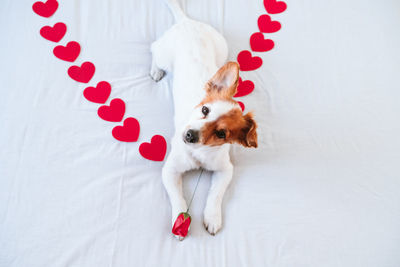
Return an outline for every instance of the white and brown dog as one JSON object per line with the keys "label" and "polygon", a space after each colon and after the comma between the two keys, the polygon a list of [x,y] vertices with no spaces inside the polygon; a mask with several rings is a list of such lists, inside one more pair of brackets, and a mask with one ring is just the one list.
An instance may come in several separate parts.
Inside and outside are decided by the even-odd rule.
{"label": "white and brown dog", "polygon": [[230,160],[229,151],[232,143],[237,143],[247,147],[257,147],[257,125],[251,113],[244,115],[239,105],[233,98],[237,90],[239,74],[239,67],[237,63],[229,62],[224,65],[227,58],[228,50],[225,38],[209,25],[190,19],[185,15],[175,0],[167,0],[167,3],[174,15],[176,22],[165,34],[151,45],[152,58],[151,76],[158,82],[166,72],[173,72],[173,94],[175,110],[175,133],[171,142],[171,150],[162,171],[162,179],[170,199],[172,210],[172,223],[176,219],[179,213],[187,211],[187,204],[182,193],[182,175],[187,171],[200,168],[213,171],[212,182],[204,211],[204,224],[208,232],[213,235],[219,231],[222,225],[221,208],[223,196],[232,178],[233,166]]}

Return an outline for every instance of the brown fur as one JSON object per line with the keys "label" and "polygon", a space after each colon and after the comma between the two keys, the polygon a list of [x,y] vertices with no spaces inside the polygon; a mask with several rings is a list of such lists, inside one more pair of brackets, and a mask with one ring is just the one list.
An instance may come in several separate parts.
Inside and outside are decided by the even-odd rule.
{"label": "brown fur", "polygon": [[[252,113],[248,113],[244,117],[240,109],[233,109],[228,113],[220,117],[216,120],[212,122],[206,123],[201,130],[202,143],[206,145],[214,146],[221,145],[225,143],[237,143],[242,145],[246,147],[258,147],[257,139],[257,135],[256,131],[257,125],[253,118]],[[226,135],[225,139],[218,138],[216,135],[216,131],[224,130]]]}
{"label": "brown fur", "polygon": [[[251,113],[244,115],[240,109],[236,108],[226,114],[221,116],[217,120],[205,124],[200,131],[201,131],[201,142],[206,145],[213,146],[221,145],[225,143],[237,143],[247,147],[258,147],[256,129],[257,125],[253,118],[253,114]],[[207,93],[205,97],[199,106],[219,100],[237,103],[233,98],[237,91],[239,75],[239,65],[234,62],[229,62],[222,66],[218,71],[210,80],[206,85],[205,89]],[[216,132],[223,130],[225,133],[225,138],[218,138]]]}
{"label": "brown fur", "polygon": [[[236,103],[237,102],[231,98],[236,94],[237,90],[239,74],[239,65],[235,62],[229,62],[222,66],[218,71],[207,83],[205,87],[207,94],[203,101],[197,106],[201,106],[207,103],[213,102],[219,100],[223,100]],[[223,82],[227,77],[227,75],[233,75],[236,77],[233,82],[227,85]]]}

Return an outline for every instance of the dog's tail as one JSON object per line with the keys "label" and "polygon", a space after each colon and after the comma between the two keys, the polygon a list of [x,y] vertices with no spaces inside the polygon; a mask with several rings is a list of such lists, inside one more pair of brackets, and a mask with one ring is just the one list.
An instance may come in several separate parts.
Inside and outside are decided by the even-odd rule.
{"label": "dog's tail", "polygon": [[184,13],[179,4],[177,0],[165,0],[166,3],[173,14],[176,22],[178,22],[185,18],[187,18],[186,14]]}

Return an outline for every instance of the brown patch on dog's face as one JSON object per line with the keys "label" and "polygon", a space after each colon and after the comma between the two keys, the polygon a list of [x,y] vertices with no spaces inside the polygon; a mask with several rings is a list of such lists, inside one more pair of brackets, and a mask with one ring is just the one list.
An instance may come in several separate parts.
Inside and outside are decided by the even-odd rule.
{"label": "brown patch on dog's face", "polygon": [[237,102],[233,98],[237,90],[239,75],[239,65],[234,62],[228,62],[222,67],[216,73],[207,83],[205,87],[206,95],[200,104],[195,109],[202,117],[194,119],[190,127],[194,127],[195,130],[199,132],[199,142],[204,145],[213,146],[217,146],[229,143],[237,143],[247,147],[257,147],[257,135],[256,131],[257,125],[253,118],[252,112],[244,115]]}
{"label": "brown patch on dog's face", "polygon": [[249,113],[243,116],[243,115],[240,109],[234,109],[226,114],[221,116],[216,120],[205,124],[200,131],[201,133],[201,141],[204,145],[215,146],[222,145],[226,143],[237,143],[242,145],[246,147],[258,147],[257,139],[257,135],[256,131],[257,125],[253,118],[252,113]]}

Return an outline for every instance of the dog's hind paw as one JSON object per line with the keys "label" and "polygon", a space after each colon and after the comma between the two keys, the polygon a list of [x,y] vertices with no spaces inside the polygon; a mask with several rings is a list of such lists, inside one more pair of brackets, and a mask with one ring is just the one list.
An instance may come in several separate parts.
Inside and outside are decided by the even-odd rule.
{"label": "dog's hind paw", "polygon": [[164,70],[156,68],[154,68],[150,71],[150,75],[153,80],[157,82],[161,80],[165,75],[166,74]]}

